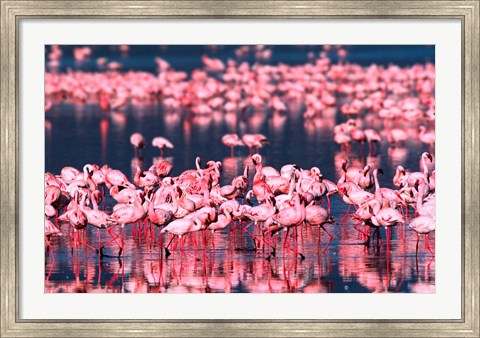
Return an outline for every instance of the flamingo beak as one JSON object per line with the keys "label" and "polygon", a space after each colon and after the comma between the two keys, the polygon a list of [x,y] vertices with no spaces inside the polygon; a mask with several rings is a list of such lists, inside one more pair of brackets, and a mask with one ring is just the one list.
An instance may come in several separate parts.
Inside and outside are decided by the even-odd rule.
{"label": "flamingo beak", "polygon": [[427,157],[429,158],[430,162],[433,162],[433,158],[431,154],[427,153]]}
{"label": "flamingo beak", "polygon": [[377,172],[382,174],[383,176],[384,172],[380,167],[377,171]]}

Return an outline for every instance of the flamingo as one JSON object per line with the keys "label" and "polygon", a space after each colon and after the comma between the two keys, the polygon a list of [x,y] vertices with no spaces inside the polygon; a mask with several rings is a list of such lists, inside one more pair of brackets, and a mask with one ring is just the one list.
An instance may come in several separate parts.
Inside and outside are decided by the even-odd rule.
{"label": "flamingo", "polygon": [[387,140],[389,143],[396,144],[401,144],[407,140],[408,136],[404,129],[395,128],[397,129],[392,129],[388,132],[387,136]]}
{"label": "flamingo", "polygon": [[44,221],[44,231],[45,243],[47,247],[47,248],[51,253],[54,260],[54,257],[51,243],[50,242],[50,238],[53,236],[62,236],[61,232],[49,219],[45,218]]}
{"label": "flamingo", "polygon": [[[333,236],[325,229],[324,225],[328,223],[333,224],[334,220],[329,213],[329,211],[320,206],[316,205],[312,202],[306,207],[306,211],[305,222],[312,226],[316,226],[322,229],[329,235],[330,239],[328,244],[333,240]],[[320,243],[320,236],[319,238],[318,243]]]}
{"label": "flamingo", "polygon": [[156,147],[160,149],[160,155],[163,159],[164,156],[164,152],[165,148],[168,148],[173,149],[174,147],[172,143],[167,139],[164,137],[156,136],[158,137],[154,137],[152,141],[152,146]]}
{"label": "flamingo", "polygon": [[[209,224],[206,229],[211,231],[213,237],[214,232],[218,230],[221,230],[227,227],[232,221],[232,215],[233,209],[229,208],[231,207],[225,206],[227,207],[223,208],[223,213],[218,216],[218,220],[215,222]],[[215,251],[214,238],[212,238],[212,239],[212,246]]]}
{"label": "flamingo", "polygon": [[124,249],[124,240],[125,242],[124,228],[126,224],[131,224],[143,219],[146,213],[145,207],[142,205],[138,199],[135,199],[133,205],[127,205],[117,210],[112,213],[111,218],[116,224],[120,224],[122,229],[122,238],[121,247],[119,250],[118,256],[121,256]]}
{"label": "flamingo", "polygon": [[[287,230],[284,236],[284,248],[288,237],[289,231],[291,227],[295,227],[301,224],[305,220],[306,212],[304,202],[300,200],[300,195],[296,194],[294,198],[294,204],[292,207],[286,208],[278,212],[273,218],[274,222]],[[301,253],[295,250],[292,250],[300,256],[301,260],[305,260],[305,256]]]}
{"label": "flamingo", "polygon": [[74,229],[75,238],[79,244],[83,244],[87,247],[90,248],[98,253],[98,250],[82,240],[80,238],[78,231],[87,228],[88,220],[86,214],[80,209],[78,200],[79,196],[78,190],[75,194],[75,199],[76,201],[75,206],[68,215],[68,219],[71,225]]}
{"label": "flamingo", "polygon": [[161,233],[170,233],[175,235],[170,241],[165,248],[165,254],[167,259],[171,254],[168,248],[176,235],[180,240],[183,235],[193,232],[202,230],[204,226],[201,221],[196,218],[192,219],[187,219],[178,219],[173,221],[161,230]]}
{"label": "flamingo", "polygon": [[417,233],[416,251],[418,254],[419,235],[422,234],[425,236],[425,246],[434,257],[434,254],[431,248],[429,243],[429,239],[428,235],[435,230],[435,219],[431,217],[427,216],[419,216],[410,221],[409,227]]}
{"label": "flamingo", "polygon": [[130,143],[133,145],[136,156],[139,152],[141,154],[142,151],[146,144],[145,140],[142,134],[137,132],[135,133],[133,133],[130,137]]}
{"label": "flamingo", "polygon": [[[423,171],[419,172],[414,172],[409,174],[407,182],[410,187],[414,187],[418,184],[420,184],[424,183],[428,184],[429,169],[426,163],[427,158],[430,162],[433,162],[433,158],[432,155],[427,152],[423,152],[421,156],[421,160],[422,166]],[[428,187],[428,191],[426,188],[426,193],[430,192],[429,191],[429,185]]]}
{"label": "flamingo", "polygon": [[260,134],[244,134],[242,137],[242,142],[249,148],[251,155],[255,149],[257,151],[260,150],[258,149],[263,147],[263,145],[268,143],[268,140],[264,135]]}
{"label": "flamingo", "polygon": [[134,178],[134,183],[138,186],[143,188],[144,187],[155,187],[158,183],[159,180],[157,175],[149,171],[142,172],[142,170],[138,166]]}
{"label": "flamingo", "polygon": [[435,143],[435,132],[432,130],[427,131],[426,127],[424,126],[420,126],[418,130],[419,130],[419,137],[420,141],[430,146],[430,150],[431,152]]}
{"label": "flamingo", "polygon": [[367,143],[368,141],[369,147],[369,153],[370,153],[375,150],[376,150],[376,144],[380,142],[381,142],[381,138],[379,134],[375,130],[371,129],[365,129],[364,132]]}
{"label": "flamingo", "polygon": [[135,187],[128,179],[120,170],[116,170],[110,169],[105,175],[105,182],[107,186],[109,189],[113,186],[118,186],[135,189]]}
{"label": "flamingo", "polygon": [[[170,223],[173,219],[175,213],[171,210],[166,210],[160,207],[155,208],[155,194],[152,200],[149,196],[144,197],[148,202],[148,209],[147,213],[148,219],[151,223],[158,227],[165,226],[163,225]],[[157,241],[160,245],[162,244]]]}
{"label": "flamingo", "polygon": [[92,199],[93,209],[88,208],[81,202],[81,209],[87,217],[87,223],[97,228],[98,234],[98,247],[97,249],[101,256],[104,256],[102,247],[101,242],[101,236],[100,232],[102,228],[108,228],[109,233],[111,234],[109,228],[113,223],[109,215],[103,211],[99,210],[97,200],[100,196],[100,192],[98,190],[93,193]]}
{"label": "flamingo", "polygon": [[237,134],[227,134],[223,135],[221,140],[224,145],[230,148],[231,152],[231,157],[233,157],[234,151],[234,147],[239,146],[243,146],[244,144]]}
{"label": "flamingo", "polygon": [[399,196],[398,192],[392,189],[388,188],[380,187],[378,179],[378,175],[379,173],[383,174],[384,173],[382,169],[374,169],[373,176],[374,176],[375,188],[374,198],[381,204],[388,204],[392,207],[395,208],[397,204],[401,204],[402,200]]}

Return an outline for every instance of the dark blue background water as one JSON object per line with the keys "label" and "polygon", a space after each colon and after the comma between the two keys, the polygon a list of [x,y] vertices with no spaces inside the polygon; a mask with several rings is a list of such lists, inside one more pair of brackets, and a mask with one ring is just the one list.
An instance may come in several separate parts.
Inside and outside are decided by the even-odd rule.
{"label": "dark blue background water", "polygon": [[[82,63],[75,62],[73,58],[73,49],[80,46],[68,46],[62,45],[63,56],[59,70],[64,71],[68,69],[79,69],[91,71],[97,70],[96,58],[101,57],[107,57],[109,61],[121,61],[123,70],[139,70],[151,72],[155,72],[156,66],[154,58],[158,56],[166,60],[176,69],[188,71],[203,66],[200,56],[206,55],[224,60],[231,59],[236,59],[235,50],[241,46],[235,45],[208,46],[202,45],[170,45],[166,46],[148,45],[130,45],[128,52],[121,52],[118,46],[94,45],[90,47],[94,56]],[[373,63],[386,66],[390,64],[395,64],[401,66],[408,66],[418,63],[435,62],[435,45],[352,45],[343,47],[348,51],[347,61],[365,66]],[[268,62],[260,61],[260,63],[276,64],[280,63],[291,64],[302,64],[309,61],[308,52],[315,52],[317,57],[323,46],[319,45],[306,46],[276,45],[272,46],[266,45],[267,49],[272,49],[273,53]],[[240,60],[251,63],[258,62],[255,58],[254,53],[250,53]],[[332,50],[328,55],[334,63],[338,61],[336,50]],[[46,53],[50,50],[50,46],[46,46]]]}

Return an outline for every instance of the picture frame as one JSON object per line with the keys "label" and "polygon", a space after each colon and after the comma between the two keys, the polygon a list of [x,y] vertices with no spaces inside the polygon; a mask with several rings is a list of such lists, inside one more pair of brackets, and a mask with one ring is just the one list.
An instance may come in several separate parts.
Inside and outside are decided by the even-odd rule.
{"label": "picture frame", "polygon": [[[480,201],[478,196],[479,186],[479,128],[480,99],[477,93],[480,87],[479,48],[479,1],[406,1],[145,1],[1,1],[1,152],[1,194],[0,259],[1,337],[27,336],[32,337],[76,335],[90,337],[137,336],[345,336],[449,336],[478,337],[480,333],[479,308],[479,221]],[[168,320],[31,320],[19,318],[19,282],[18,263],[19,232],[19,141],[19,61],[19,21],[25,18],[60,18],[64,19],[99,18],[105,19],[152,18],[186,19],[191,18],[231,18],[321,19],[437,19],[460,19],[462,23],[462,208],[462,318],[458,320],[339,320],[228,320],[224,319]]]}

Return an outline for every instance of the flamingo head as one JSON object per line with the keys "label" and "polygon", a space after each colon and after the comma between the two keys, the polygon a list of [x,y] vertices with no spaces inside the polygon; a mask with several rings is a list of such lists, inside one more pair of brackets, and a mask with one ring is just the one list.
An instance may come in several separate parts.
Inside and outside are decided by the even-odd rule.
{"label": "flamingo head", "polygon": [[221,173],[223,169],[223,165],[222,162],[218,161],[216,163],[216,168],[220,174],[220,171]]}
{"label": "flamingo head", "polygon": [[317,167],[312,167],[310,170],[311,174],[314,176],[321,176],[321,172],[319,168]]}
{"label": "flamingo head", "polygon": [[255,155],[252,155],[251,160],[252,158],[252,163],[256,166],[258,165],[256,164],[260,164],[262,163],[262,159],[261,155],[257,154],[253,154]]}
{"label": "flamingo head", "polygon": [[366,177],[368,173],[369,173],[371,168],[369,167],[371,166],[366,165],[363,170],[363,174],[365,178]]}
{"label": "flamingo head", "polygon": [[422,157],[425,157],[429,159],[431,163],[433,162],[433,158],[431,154],[427,152],[424,152],[422,155]]}
{"label": "flamingo head", "polygon": [[83,167],[83,171],[86,179],[87,177],[91,178],[94,172],[94,168],[91,164],[87,164]]}
{"label": "flamingo head", "polygon": [[276,199],[272,196],[270,196],[268,200],[269,200],[270,204],[275,207],[276,205]]}
{"label": "flamingo head", "polygon": [[251,199],[253,195],[253,191],[251,190],[246,194],[245,198],[248,204],[251,206],[253,205],[251,201]]}

